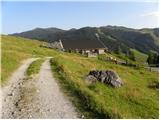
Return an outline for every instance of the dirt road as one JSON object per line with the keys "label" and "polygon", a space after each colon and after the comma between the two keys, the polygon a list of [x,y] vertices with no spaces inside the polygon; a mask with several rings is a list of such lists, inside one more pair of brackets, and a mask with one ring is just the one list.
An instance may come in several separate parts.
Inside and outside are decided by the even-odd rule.
{"label": "dirt road", "polygon": [[8,85],[2,88],[2,114],[1,118],[78,118],[78,115],[74,108],[72,104],[63,93],[60,89],[56,81],[53,77],[49,61],[50,58],[47,58],[43,64],[42,64],[39,75],[32,79],[26,79],[25,74],[26,69],[28,68],[29,64],[33,62],[36,59],[30,59],[26,61],[25,62],[13,75]]}

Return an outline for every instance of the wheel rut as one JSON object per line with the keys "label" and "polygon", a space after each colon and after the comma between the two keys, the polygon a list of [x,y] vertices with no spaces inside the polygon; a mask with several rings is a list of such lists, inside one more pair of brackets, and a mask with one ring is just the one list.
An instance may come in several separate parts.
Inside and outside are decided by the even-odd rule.
{"label": "wheel rut", "polygon": [[15,72],[11,77],[8,84],[5,86],[1,88],[2,92],[2,112],[1,118],[27,118],[38,118],[69,118],[78,118],[78,115],[76,111],[74,106],[72,104],[63,93],[60,89],[58,84],[53,76],[50,65],[50,58],[46,58],[40,69],[40,70],[39,74],[35,77],[31,79],[29,79],[25,76],[25,72],[30,64],[35,60],[37,59],[33,58],[25,61],[21,67],[15,71]]}

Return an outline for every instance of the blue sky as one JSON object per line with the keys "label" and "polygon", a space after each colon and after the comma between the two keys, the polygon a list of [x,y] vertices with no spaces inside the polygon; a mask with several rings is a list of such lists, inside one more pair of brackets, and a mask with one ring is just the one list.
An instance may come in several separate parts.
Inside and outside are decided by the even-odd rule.
{"label": "blue sky", "polygon": [[156,2],[97,2],[60,2],[48,2],[32,2],[34,1],[27,2],[23,1],[23,2],[18,1],[20,2],[3,1],[2,4],[2,32],[3,34],[7,34],[24,31],[36,28],[37,27],[47,28],[48,27],[57,27],[62,29],[66,29],[77,28],[88,26],[102,26],[111,25],[124,26],[133,28],[156,27],[157,27],[158,23],[158,18],[157,14],[158,8],[158,3]]}

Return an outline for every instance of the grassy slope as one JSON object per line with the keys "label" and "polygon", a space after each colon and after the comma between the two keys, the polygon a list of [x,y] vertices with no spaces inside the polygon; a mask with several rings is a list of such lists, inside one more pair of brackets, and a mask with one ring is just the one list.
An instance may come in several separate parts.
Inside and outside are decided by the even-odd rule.
{"label": "grassy slope", "polygon": [[[75,90],[83,96],[85,96],[83,103],[87,103],[90,109],[102,115],[101,117],[118,118],[158,118],[158,91],[154,89],[148,87],[148,85],[152,84],[153,82],[158,81],[158,73],[154,72],[150,72],[142,69],[136,69],[114,64],[101,61],[96,58],[86,58],[79,55],[60,52],[53,50],[39,47],[40,42],[36,41],[25,40],[24,38],[19,38],[8,36],[2,36],[2,82],[4,82],[19,65],[21,61],[27,58],[32,57],[53,56],[58,64],[55,66],[62,66],[60,67],[63,71],[62,73],[65,77],[65,84],[69,84],[73,86],[70,90]],[[84,78],[88,73],[91,69],[111,69],[116,71],[126,84],[122,88],[116,89],[110,87],[102,84],[98,83],[94,86],[90,87],[85,84]]]}
{"label": "grassy slope", "polygon": [[27,58],[34,57],[51,56],[55,55],[57,53],[52,50],[44,48],[39,47],[39,46],[41,43],[41,42],[34,40],[30,40],[18,37],[6,36],[2,36],[2,40],[1,38],[2,44],[2,62],[1,60],[2,66],[2,74],[1,79],[2,83],[4,83],[14,70],[19,66],[20,66],[21,62]]}
{"label": "grassy slope", "polygon": [[[64,72],[65,77],[68,79],[68,84],[74,85],[75,87],[73,89],[79,90],[79,94],[86,96],[88,96],[87,100],[89,105],[91,109],[97,112],[99,111],[100,112],[106,115],[105,117],[114,118],[158,118],[158,91],[155,90],[148,87],[149,84],[155,81],[158,81],[158,74],[149,72],[142,69],[137,70],[132,68],[126,67],[105,62],[97,60],[96,58],[89,58],[79,57],[72,55],[68,55],[62,54],[56,58],[57,63]],[[96,86],[92,87],[86,85],[84,80],[84,76],[88,74],[89,70],[91,70],[92,69],[111,69],[116,71],[123,80],[125,84],[122,88],[116,89],[104,85],[100,83],[96,84]]]}
{"label": "grassy slope", "polygon": [[142,64],[146,63],[148,57],[149,56],[145,54],[138,51],[134,49],[132,49],[130,50],[134,53],[135,59],[138,63]]}

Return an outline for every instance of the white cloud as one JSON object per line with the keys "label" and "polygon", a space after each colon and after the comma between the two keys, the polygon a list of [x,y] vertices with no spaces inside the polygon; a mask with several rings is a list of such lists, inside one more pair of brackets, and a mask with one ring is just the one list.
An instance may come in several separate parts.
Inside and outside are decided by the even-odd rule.
{"label": "white cloud", "polygon": [[139,15],[142,17],[158,17],[159,16],[159,12],[157,11],[153,11],[155,12],[150,12]]}

